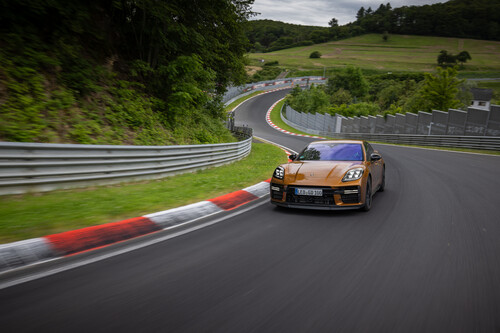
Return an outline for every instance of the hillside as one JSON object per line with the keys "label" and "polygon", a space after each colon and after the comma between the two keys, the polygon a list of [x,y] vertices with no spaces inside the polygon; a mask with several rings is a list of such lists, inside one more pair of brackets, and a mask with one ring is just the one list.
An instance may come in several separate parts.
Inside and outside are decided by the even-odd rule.
{"label": "hillside", "polygon": [[258,20],[250,21],[245,24],[246,35],[252,45],[246,49],[250,52],[268,52],[300,46],[304,46],[332,41],[337,41],[369,33],[381,33],[446,37],[469,38],[487,40],[500,40],[500,0],[451,0],[447,2],[420,6],[405,6],[394,8],[389,4],[381,3],[378,8],[360,7],[356,15],[356,21],[339,27],[334,20],[329,28],[297,25],[269,20]]}
{"label": "hillside", "polygon": [[270,20],[252,20],[244,23],[245,33],[251,44],[249,51],[256,52],[268,52],[293,47],[310,45],[327,41],[329,38],[329,29],[324,27],[310,26],[299,25]]}
{"label": "hillside", "polygon": [[61,0],[47,1],[28,0],[20,2],[0,1],[0,141],[76,143],[91,144],[123,144],[156,145],[223,142],[234,139],[223,125],[225,115],[220,98],[228,84],[245,82],[244,59],[246,40],[241,27],[249,15],[250,5],[240,1],[210,0],[174,0],[166,2],[147,0],[136,2],[117,1],[111,2],[65,1]]}
{"label": "hillside", "polygon": [[353,24],[360,27],[365,33],[372,32],[381,33],[385,31],[395,34],[401,34],[469,38],[488,40],[500,40],[500,0],[452,0],[445,2],[420,6],[405,6],[393,9],[389,3],[385,4],[381,3],[378,8],[367,8],[361,7],[357,13],[357,19]]}
{"label": "hillside", "polygon": [[[469,39],[402,35],[390,35],[387,41],[384,41],[381,34],[368,34],[339,41],[323,43],[311,46],[293,48],[267,53],[250,53],[248,57],[257,63],[258,59],[263,59],[267,62],[278,61],[281,67],[291,69],[292,73],[288,76],[313,75],[322,75],[325,70],[327,74],[349,65],[360,67],[366,72],[378,73],[395,72],[424,72],[433,71],[437,65],[437,56],[442,49],[455,54],[466,49],[472,56],[472,60],[466,63],[460,71],[460,77],[500,77],[500,42]],[[318,59],[310,59],[309,56],[312,51],[319,51],[323,56]]]}

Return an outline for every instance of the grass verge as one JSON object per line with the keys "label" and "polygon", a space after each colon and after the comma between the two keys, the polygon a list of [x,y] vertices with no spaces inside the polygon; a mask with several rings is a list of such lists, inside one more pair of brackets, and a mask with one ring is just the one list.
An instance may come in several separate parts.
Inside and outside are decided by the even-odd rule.
{"label": "grass verge", "polygon": [[255,91],[250,94],[236,100],[225,107],[225,111],[227,112],[231,111],[237,106],[241,103],[257,95],[264,93],[266,91]]}
{"label": "grass verge", "polygon": [[284,100],[283,100],[276,104],[276,105],[271,112],[270,117],[271,120],[274,124],[282,129],[286,130],[293,133],[299,134],[310,135],[315,135],[309,133],[303,132],[288,125],[281,119],[280,112],[283,106],[284,102]]}
{"label": "grass verge", "polygon": [[[371,143],[388,144],[401,146],[412,147],[424,148],[440,150],[447,151],[454,151],[485,154],[494,155],[500,155],[500,152],[496,151],[459,148],[446,147],[426,146],[422,146],[401,144],[397,144],[378,141],[370,141]],[[280,116],[280,111],[283,105],[284,101],[280,101],[273,109],[270,116],[272,122],[277,126],[292,133],[308,135],[317,135],[312,133],[303,132],[290,126],[283,122]],[[321,136],[327,139],[337,140],[339,138],[334,138],[325,136]]]}
{"label": "grass verge", "polygon": [[252,185],[269,178],[277,165],[287,161],[286,156],[281,149],[268,144],[253,143],[251,154],[243,160],[227,165],[153,181],[74,190],[63,190],[40,194],[13,195],[0,197],[0,243],[4,243],[47,235],[64,231],[131,218],[212,198]]}

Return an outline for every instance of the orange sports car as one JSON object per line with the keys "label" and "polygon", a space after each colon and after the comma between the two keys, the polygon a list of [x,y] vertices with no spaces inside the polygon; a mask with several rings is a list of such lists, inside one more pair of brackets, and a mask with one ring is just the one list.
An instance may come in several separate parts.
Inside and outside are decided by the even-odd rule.
{"label": "orange sports car", "polygon": [[270,185],[271,202],[279,206],[299,208],[332,210],[343,209],[353,209],[360,208],[365,211],[371,210],[372,202],[372,196],[377,191],[383,191],[385,187],[385,163],[381,155],[366,141],[344,140],[333,141],[317,141],[310,143],[299,155],[290,155],[291,162],[278,166],[273,173]]}

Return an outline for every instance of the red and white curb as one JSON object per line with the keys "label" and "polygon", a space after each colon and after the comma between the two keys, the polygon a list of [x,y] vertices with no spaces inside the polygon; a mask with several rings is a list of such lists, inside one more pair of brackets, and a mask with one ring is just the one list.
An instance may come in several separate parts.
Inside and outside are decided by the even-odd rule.
{"label": "red and white curb", "polygon": [[76,254],[82,252],[99,248],[140,236],[156,232],[189,222],[214,214],[226,211],[230,211],[247,203],[263,197],[269,193],[269,179],[252,186],[215,198],[192,204],[122,221],[104,224],[26,240],[0,245],[0,272],[47,260]]}
{"label": "red and white curb", "polygon": [[326,138],[319,136],[315,136],[311,135],[294,133],[283,129],[274,124],[271,119],[271,113],[278,103],[282,101],[284,98],[281,99],[276,101],[268,110],[266,114],[266,120],[269,125],[275,129],[283,133],[295,136],[305,137],[312,138],[322,139],[326,139]]}

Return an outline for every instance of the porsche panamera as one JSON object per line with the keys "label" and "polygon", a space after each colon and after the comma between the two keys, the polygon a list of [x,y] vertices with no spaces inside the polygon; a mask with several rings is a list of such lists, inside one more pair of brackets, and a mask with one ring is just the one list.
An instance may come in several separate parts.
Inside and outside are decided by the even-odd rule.
{"label": "porsche panamera", "polygon": [[275,169],[270,184],[271,203],[279,206],[295,208],[334,210],[349,209],[361,209],[368,212],[372,205],[372,197],[374,193],[385,189],[385,163],[382,157],[368,142],[359,140],[336,140],[328,141],[313,141],[298,154],[289,156],[290,162],[280,165]]}

